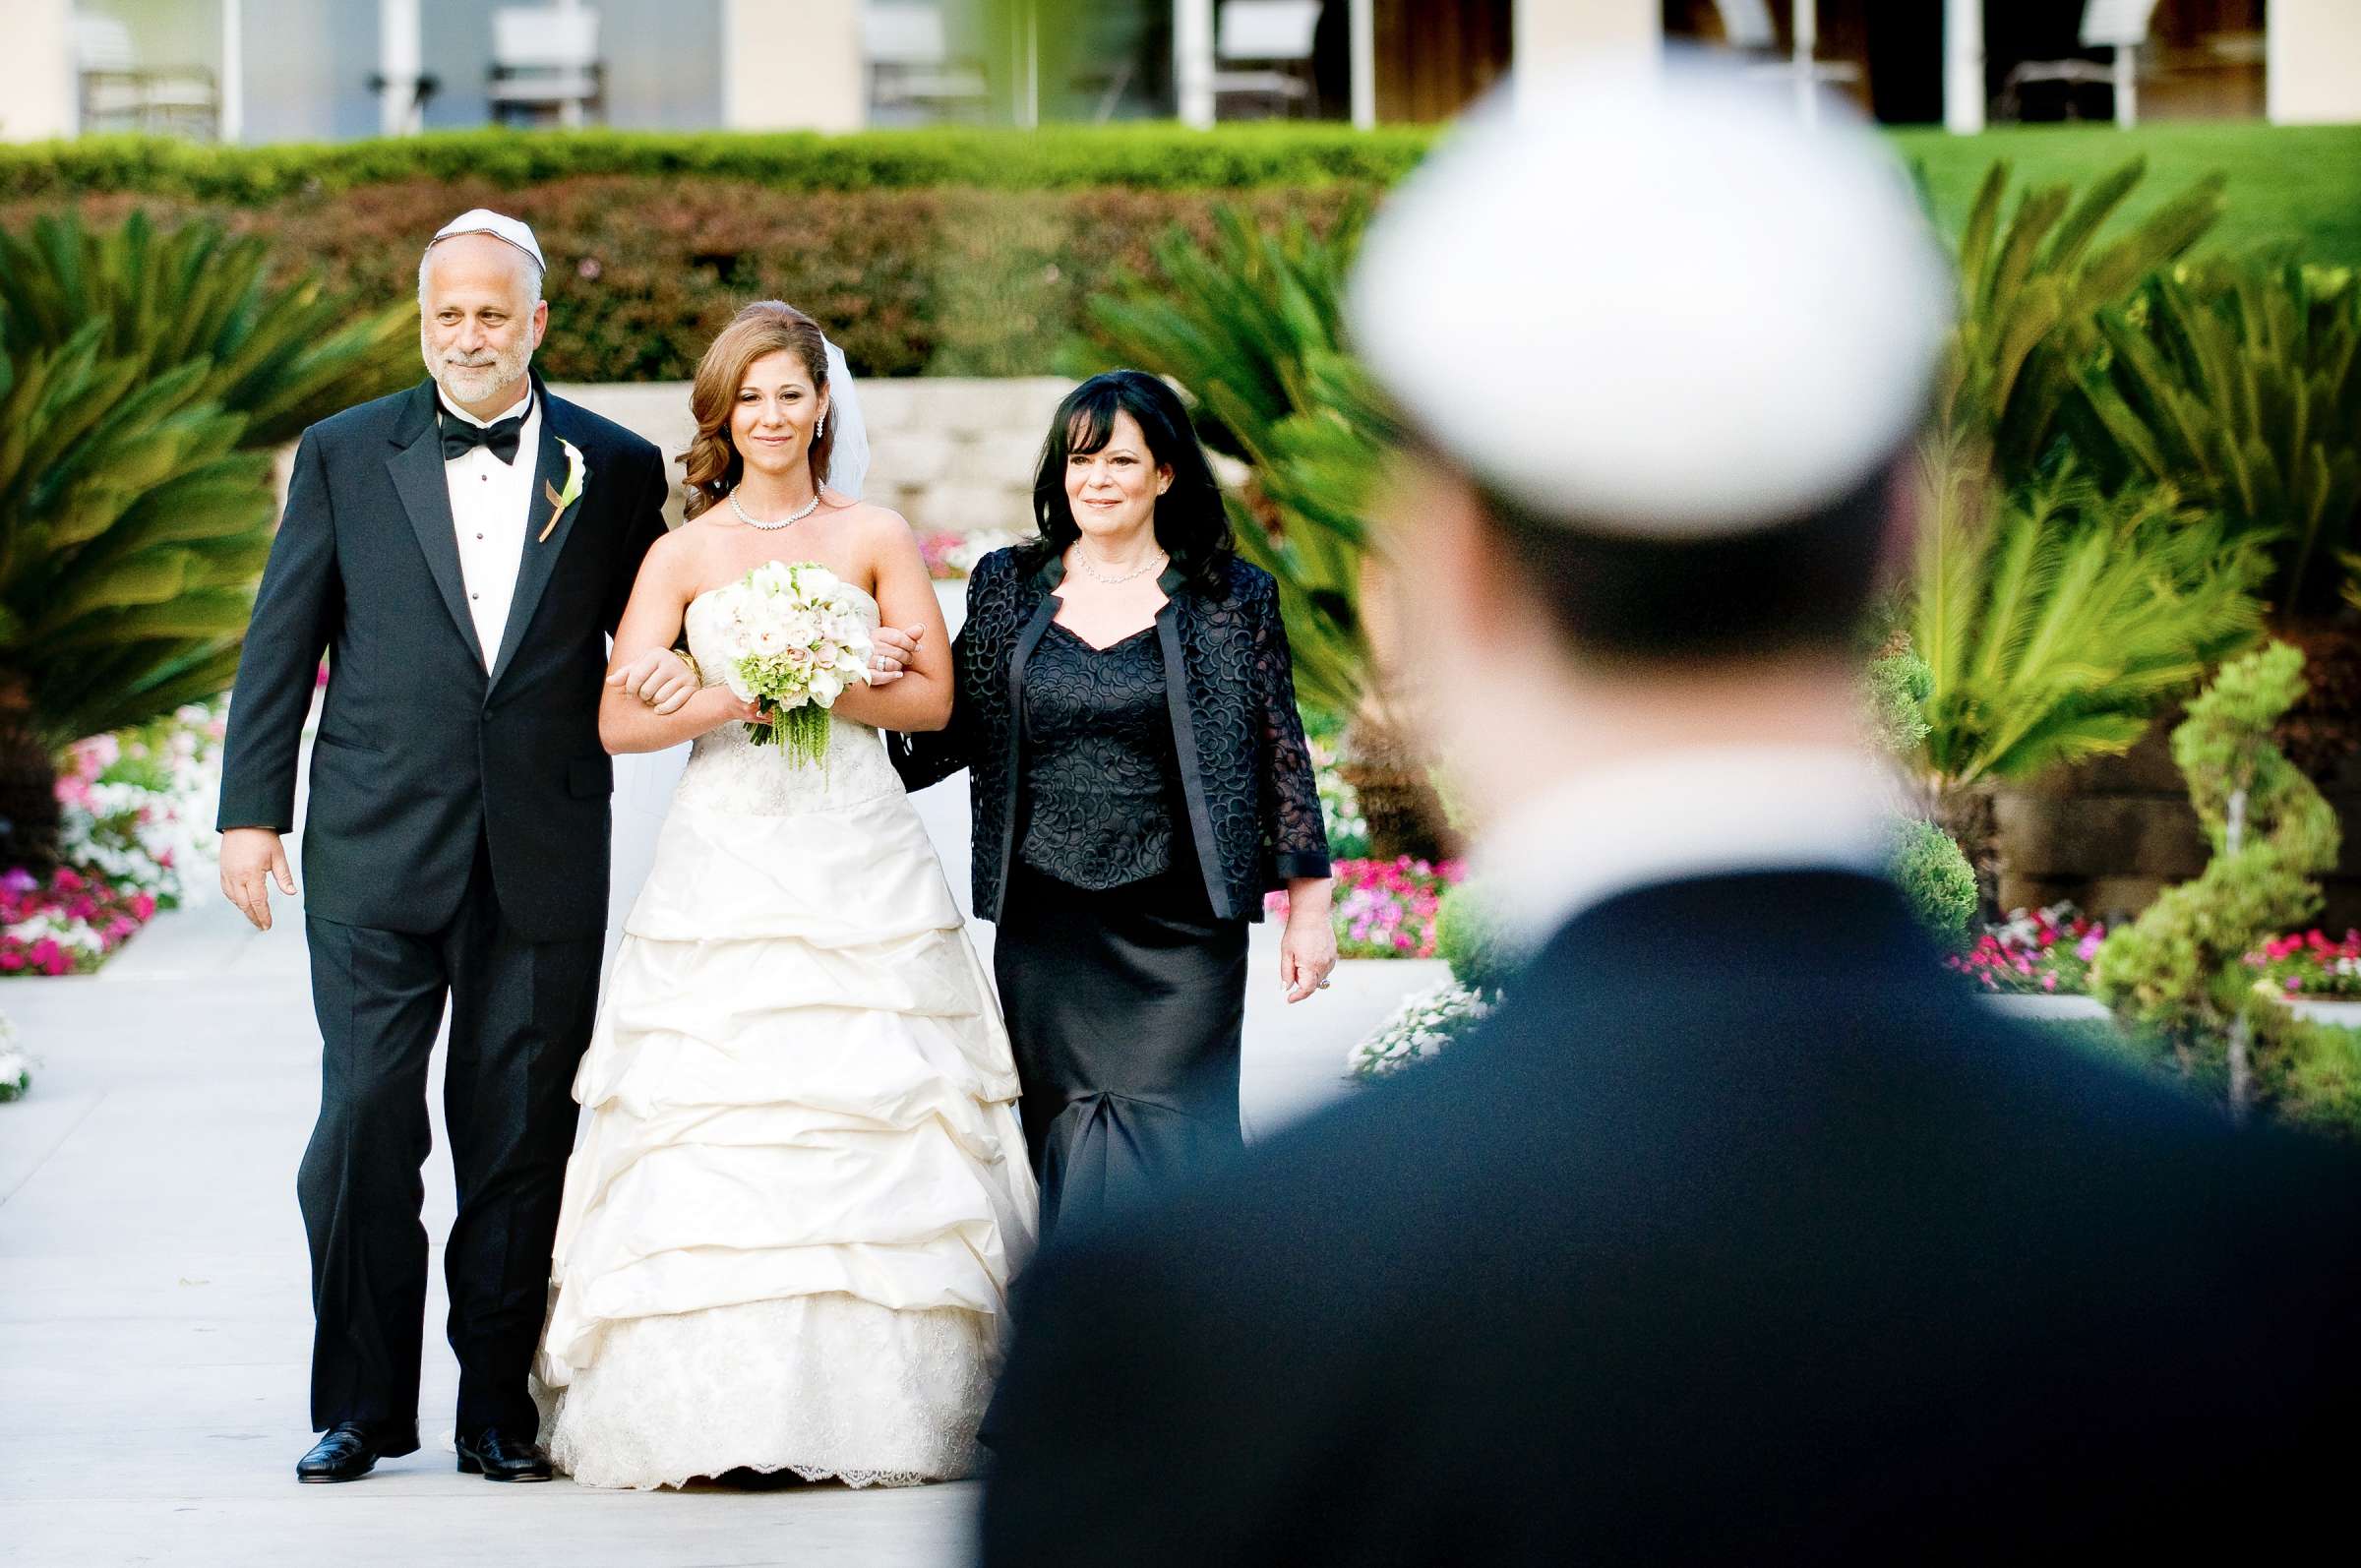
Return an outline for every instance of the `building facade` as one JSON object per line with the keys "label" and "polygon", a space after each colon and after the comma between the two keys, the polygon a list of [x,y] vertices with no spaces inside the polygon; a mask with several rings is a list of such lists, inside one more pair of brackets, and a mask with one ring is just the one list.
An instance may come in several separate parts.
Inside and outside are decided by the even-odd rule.
{"label": "building facade", "polygon": [[1801,104],[1829,91],[1849,96],[1882,120],[1977,129],[1991,119],[2261,117],[2283,122],[2361,121],[2361,0],[0,0],[0,139],[27,140],[134,128],[235,143],[337,140],[509,121],[642,129],[850,129],[944,122],[1030,125],[1053,121],[1323,119],[1365,125],[1446,119],[1520,62],[1590,50],[1689,41],[1734,51],[1795,82]]}

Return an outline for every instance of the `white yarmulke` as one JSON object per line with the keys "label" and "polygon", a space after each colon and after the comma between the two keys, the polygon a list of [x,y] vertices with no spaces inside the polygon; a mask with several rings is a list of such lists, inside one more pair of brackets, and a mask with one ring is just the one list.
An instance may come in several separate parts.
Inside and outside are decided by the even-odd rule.
{"label": "white yarmulke", "polygon": [[1349,313],[1358,349],[1390,393],[1444,451],[1507,499],[1587,529],[1645,538],[1699,539],[1744,533],[1839,499],[1889,458],[1917,419],[1954,304],[1951,276],[1900,171],[1866,131],[1837,116],[1817,129],[1800,123],[1792,99],[1699,66],[1603,62],[1520,84],[1518,109],[1491,102],[1414,173],[1370,229],[1354,279]]}
{"label": "white yarmulke", "polygon": [[546,272],[546,264],[533,232],[528,225],[517,219],[484,209],[475,209],[461,214],[437,231],[427,248],[431,250],[435,244],[462,234],[479,233],[490,235],[521,251]]}

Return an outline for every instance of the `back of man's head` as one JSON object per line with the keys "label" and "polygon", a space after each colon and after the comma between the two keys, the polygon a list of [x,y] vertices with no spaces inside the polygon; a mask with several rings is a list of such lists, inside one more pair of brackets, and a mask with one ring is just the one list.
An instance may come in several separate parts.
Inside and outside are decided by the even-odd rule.
{"label": "back of man's head", "polygon": [[1415,174],[1371,230],[1354,283],[1351,318],[1358,348],[1418,434],[1421,462],[1467,488],[1494,544],[1515,560],[1514,585],[1539,600],[1568,650],[1586,662],[1629,668],[1838,651],[1855,633],[1892,537],[1894,471],[1919,424],[1952,303],[1950,277],[1899,168],[1848,119],[1806,126],[1791,97],[1696,65],[1613,62],[1536,79],[1475,117]]}

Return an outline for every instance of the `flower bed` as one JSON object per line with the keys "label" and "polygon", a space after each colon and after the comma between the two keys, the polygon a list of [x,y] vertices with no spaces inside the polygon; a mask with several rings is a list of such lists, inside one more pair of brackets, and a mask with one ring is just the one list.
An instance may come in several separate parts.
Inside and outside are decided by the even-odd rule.
{"label": "flower bed", "polygon": [[57,788],[61,809],[60,867],[44,879],[19,867],[0,873],[0,975],[57,975],[92,972],[159,912],[204,891],[218,844],[208,817],[217,788],[222,707],[187,706],[170,718],[136,730],[77,742],[62,758]]}
{"label": "flower bed", "polygon": [[1383,1079],[1436,1055],[1466,1036],[1490,1013],[1493,1000],[1455,980],[1407,995],[1375,1031],[1350,1049],[1346,1070],[1349,1077],[1363,1080]]}
{"label": "flower bed", "polygon": [[2281,936],[2267,943],[2261,951],[2247,956],[2246,961],[2264,980],[2290,996],[2361,998],[2361,931],[2348,931],[2341,940],[2331,941],[2317,928],[2304,934]]}
{"label": "flower bed", "polygon": [[[1454,860],[1433,865],[1406,857],[1394,861],[1341,860],[1334,863],[1334,922],[1341,958],[1432,958],[1437,956],[1435,923],[1443,889],[1464,879],[1464,865]],[[1270,893],[1265,906],[1271,914],[1284,917],[1288,907],[1286,892]]]}
{"label": "flower bed", "polygon": [[[2072,903],[2061,903],[2036,911],[2015,910],[2007,923],[1988,927],[1966,953],[1949,956],[1947,964],[1988,993],[2015,995],[2087,995],[2091,963],[2108,931],[2104,924],[2081,914]],[[2260,980],[2292,999],[2361,998],[2361,931],[2349,931],[2335,941],[2317,929],[2270,939],[2244,960]]]}
{"label": "flower bed", "polygon": [[1951,968],[1972,980],[1982,990],[1996,994],[2078,994],[2088,992],[2090,964],[2106,935],[2106,927],[2080,914],[2073,905],[2063,903],[2033,912],[2015,911],[2008,922],[1987,928],[1965,954],[1955,954],[1945,960]]}
{"label": "flower bed", "polygon": [[938,531],[920,536],[920,548],[931,578],[939,581],[961,580],[969,576],[976,563],[992,551],[1018,543],[1033,535],[1005,530],[979,530],[975,531]]}
{"label": "flower bed", "polygon": [[28,1090],[30,1085],[30,1062],[19,1047],[17,1034],[13,1024],[4,1014],[0,1014],[0,1104],[20,1099]]}

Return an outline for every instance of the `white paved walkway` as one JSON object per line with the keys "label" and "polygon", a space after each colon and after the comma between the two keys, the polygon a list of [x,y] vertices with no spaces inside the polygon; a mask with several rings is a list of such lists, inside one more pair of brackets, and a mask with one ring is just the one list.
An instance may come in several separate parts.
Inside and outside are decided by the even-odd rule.
{"label": "white paved walkway", "polygon": [[[8,982],[0,999],[40,1063],[30,1097],[0,1109],[0,1563],[81,1568],[117,1564],[528,1565],[943,1564],[963,1560],[974,1483],[881,1493],[814,1486],[780,1491],[607,1494],[559,1483],[510,1488],[455,1475],[446,1441],[456,1371],[442,1342],[441,1257],[432,1259],[421,1451],[351,1486],[300,1487],[291,1467],[311,1439],[306,1418],[308,1274],[293,1179],[318,1099],[318,1042],[311,1017],[300,918],[282,902],[279,928],[263,936],[218,902],[161,918],[97,978]],[[1345,1051],[1405,990],[1439,979],[1438,964],[1347,964],[1335,990],[1292,1010],[1278,1004],[1272,931],[1258,928],[1245,1044],[1248,1125],[1263,1130],[1335,1091]],[[953,783],[918,796],[957,885],[965,881],[964,798]],[[446,1230],[453,1200],[438,1119],[437,1152],[427,1175],[429,1235]]]}

